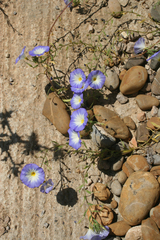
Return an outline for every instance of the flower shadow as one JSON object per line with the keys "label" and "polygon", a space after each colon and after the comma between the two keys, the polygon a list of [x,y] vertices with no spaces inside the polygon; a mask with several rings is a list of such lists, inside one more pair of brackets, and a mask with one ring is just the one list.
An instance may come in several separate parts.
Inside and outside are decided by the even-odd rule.
{"label": "flower shadow", "polygon": [[58,192],[57,197],[57,202],[62,205],[67,206],[67,205],[72,207],[76,204],[78,200],[77,193],[73,188],[68,187],[68,188],[63,189]]}

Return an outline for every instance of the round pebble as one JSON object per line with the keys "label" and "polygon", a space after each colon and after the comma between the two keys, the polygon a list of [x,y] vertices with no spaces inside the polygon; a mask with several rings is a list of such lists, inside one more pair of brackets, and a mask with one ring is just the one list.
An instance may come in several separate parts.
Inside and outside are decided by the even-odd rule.
{"label": "round pebble", "polygon": [[121,185],[118,180],[114,180],[111,184],[111,189],[112,193],[118,196],[120,196],[122,189]]}

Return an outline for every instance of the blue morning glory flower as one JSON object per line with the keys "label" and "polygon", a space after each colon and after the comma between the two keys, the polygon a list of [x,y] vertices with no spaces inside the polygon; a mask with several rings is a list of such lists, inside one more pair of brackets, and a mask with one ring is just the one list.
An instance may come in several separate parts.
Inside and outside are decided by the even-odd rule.
{"label": "blue morning glory flower", "polygon": [[88,120],[87,115],[88,117],[88,114],[85,108],[81,108],[77,110],[72,113],[70,122],[69,127],[75,131],[80,131],[84,129],[86,125]]}
{"label": "blue morning glory flower", "polygon": [[41,192],[44,193],[48,194],[53,188],[54,183],[53,183],[51,179],[49,179],[49,180],[43,183],[40,189]]}
{"label": "blue morning glory flower", "polygon": [[102,88],[103,84],[104,85],[106,77],[105,76],[102,72],[98,70],[96,70],[92,71],[88,76],[88,79],[87,80],[89,83],[90,87],[95,88],[93,89],[98,89]]}
{"label": "blue morning glory flower", "polygon": [[[68,5],[71,0],[64,0],[65,4]],[[72,2],[71,4],[67,7],[71,7],[72,6]]]}
{"label": "blue morning glory flower", "polygon": [[81,88],[83,84],[83,82],[87,81],[86,80],[86,77],[84,73],[81,69],[75,69],[75,70],[71,72],[70,77],[70,84],[71,86],[77,88]]}
{"label": "blue morning glory flower", "polygon": [[71,85],[71,89],[73,92],[79,94],[77,93],[81,93],[85,90],[86,90],[89,85],[89,83],[90,82],[86,81],[82,83],[82,87],[80,88],[72,87]]}
{"label": "blue morning glory flower", "polygon": [[149,61],[151,59],[156,59],[154,60],[160,61],[160,51],[159,51],[154,54],[149,58],[146,60]]}
{"label": "blue morning glory flower", "polygon": [[74,109],[76,109],[80,108],[80,107],[83,102],[83,94],[74,94],[70,102],[71,103],[71,107]]}
{"label": "blue morning glory flower", "polygon": [[33,188],[38,187],[44,182],[45,176],[44,170],[42,168],[35,164],[29,164],[25,165],[21,172],[20,176],[20,180],[27,186],[30,188]]}
{"label": "blue morning glory flower", "polygon": [[104,239],[108,236],[110,231],[109,232],[109,227],[107,226],[106,225],[103,229],[102,227],[100,232],[97,232],[93,230],[90,228],[89,229],[86,235],[85,236],[81,236],[80,239],[89,240],[100,240]]}
{"label": "blue morning glory flower", "polygon": [[18,57],[15,62],[15,64],[20,60],[24,59],[25,57],[24,51],[25,51],[26,46],[23,47],[25,48],[23,48],[21,53]]}
{"label": "blue morning glory flower", "polygon": [[135,54],[138,54],[142,52],[145,48],[145,39],[141,37],[142,38],[140,38],[135,42],[134,49]]}
{"label": "blue morning glory flower", "polygon": [[69,136],[69,145],[75,149],[77,150],[78,149],[81,147],[81,143],[80,134],[79,132],[72,130],[74,129],[69,128],[68,130]]}
{"label": "blue morning glory flower", "polygon": [[50,47],[48,46],[36,46],[33,50],[29,51],[29,53],[32,57],[36,56],[40,56],[44,54],[44,53],[49,51]]}

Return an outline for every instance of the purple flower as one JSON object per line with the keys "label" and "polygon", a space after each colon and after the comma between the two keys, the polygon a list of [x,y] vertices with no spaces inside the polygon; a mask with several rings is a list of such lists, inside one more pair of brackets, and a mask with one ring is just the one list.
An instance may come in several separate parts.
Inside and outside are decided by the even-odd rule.
{"label": "purple flower", "polygon": [[43,183],[40,189],[41,192],[44,193],[48,194],[53,188],[54,183],[53,183],[51,179],[49,179],[49,180]]}
{"label": "purple flower", "polygon": [[25,51],[26,46],[23,47],[25,48],[23,48],[21,53],[18,57],[15,62],[15,64],[20,60],[24,59],[25,57],[24,51]]}
{"label": "purple flower", "polygon": [[44,53],[49,51],[50,47],[48,46],[38,46],[33,49],[34,50],[29,51],[29,53],[32,57],[36,56],[40,56],[44,54]]}
{"label": "purple flower", "polygon": [[71,0],[64,0],[65,4],[68,5],[68,4],[70,5],[67,7],[71,7],[72,6],[72,2],[71,4],[68,3],[70,3]]}
{"label": "purple flower", "polygon": [[38,187],[44,182],[45,176],[44,170],[40,167],[35,164],[29,164],[25,165],[21,172],[20,176],[20,180],[27,186],[30,188],[33,188]]}
{"label": "purple flower", "polygon": [[92,71],[88,76],[88,79],[87,80],[89,83],[90,87],[95,88],[93,89],[98,89],[102,88],[103,84],[104,85],[106,77],[105,76],[102,72],[98,70],[96,70]]}
{"label": "purple flower", "polygon": [[93,230],[90,228],[89,229],[86,235],[85,236],[81,236],[80,239],[89,240],[101,240],[106,238],[109,234],[109,227],[107,226],[103,227],[105,228],[101,228],[100,232],[97,232]]}
{"label": "purple flower", "polygon": [[74,94],[70,102],[73,109],[77,109],[80,108],[80,107],[83,102],[83,94]]}
{"label": "purple flower", "polygon": [[70,82],[71,86],[77,88],[81,88],[83,84],[83,82],[87,81],[86,80],[86,77],[84,73],[81,69],[75,69],[75,70],[71,72],[70,77]]}
{"label": "purple flower", "polygon": [[134,49],[135,54],[141,53],[145,48],[145,39],[141,37],[142,38],[140,38],[135,42]]}
{"label": "purple flower", "polygon": [[159,51],[154,54],[149,58],[146,60],[149,61],[151,59],[156,59],[154,60],[160,61],[160,51]]}
{"label": "purple flower", "polygon": [[86,89],[89,85],[89,83],[90,82],[86,81],[82,83],[82,87],[81,88],[71,87],[71,89],[73,92],[79,94],[77,93],[82,93],[85,89],[86,91]]}
{"label": "purple flower", "polygon": [[88,114],[85,108],[81,108],[77,110],[72,113],[70,122],[69,127],[75,131],[80,131],[84,129],[86,125],[88,120],[87,115],[88,117]]}
{"label": "purple flower", "polygon": [[74,129],[69,128],[68,130],[69,136],[69,145],[75,149],[77,150],[78,149],[82,146],[81,145],[80,133],[73,130]]}

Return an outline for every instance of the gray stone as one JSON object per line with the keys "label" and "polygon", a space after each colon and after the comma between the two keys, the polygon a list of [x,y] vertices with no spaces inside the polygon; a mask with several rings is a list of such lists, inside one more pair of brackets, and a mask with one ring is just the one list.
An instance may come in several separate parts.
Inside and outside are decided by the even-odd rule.
{"label": "gray stone", "polygon": [[124,7],[126,7],[128,3],[128,0],[118,0],[120,4]]}
{"label": "gray stone", "polygon": [[114,180],[111,184],[111,189],[112,193],[118,196],[120,196],[122,189],[121,185],[118,180]]}
{"label": "gray stone", "polygon": [[125,174],[123,170],[119,172],[118,173],[117,178],[118,176],[118,181],[123,185],[127,179],[127,175]]}
{"label": "gray stone", "polygon": [[154,20],[159,21],[160,21],[160,3],[158,2],[152,6],[151,12],[151,16]]}
{"label": "gray stone", "polygon": [[117,87],[118,89],[119,83],[119,79],[117,73],[116,74],[115,70],[107,70],[106,72],[107,76],[105,82],[105,86],[111,91],[116,89]]}
{"label": "gray stone", "polygon": [[155,59],[151,59],[150,63],[150,67],[152,70],[157,71],[157,70],[160,66],[160,62],[159,61]]}
{"label": "gray stone", "polygon": [[137,127],[136,136],[137,134],[136,139],[136,140],[140,142],[144,142],[148,140],[149,135],[149,131],[146,127],[146,123],[143,123],[141,124]]}
{"label": "gray stone", "polygon": [[136,56],[138,57],[129,58],[124,67],[125,69],[129,69],[134,66],[144,66],[146,62],[146,58],[143,56],[138,56],[140,57]]}
{"label": "gray stone", "polygon": [[129,53],[134,53],[134,47],[135,43],[133,42],[129,42],[127,45],[127,47],[126,52]]}
{"label": "gray stone", "polygon": [[151,116],[154,117],[158,115],[158,108],[155,106],[153,106],[151,110]]}
{"label": "gray stone", "polygon": [[152,93],[156,95],[160,95],[160,70],[158,71],[157,71],[156,75],[152,83],[151,89]]}
{"label": "gray stone", "polygon": [[128,102],[129,101],[128,97],[124,96],[121,92],[119,92],[116,97],[116,99],[117,99],[119,103],[124,104]]}
{"label": "gray stone", "polygon": [[93,131],[91,133],[91,140],[99,147],[108,148],[112,146],[116,141],[116,139],[106,132],[103,128],[98,126],[99,125],[94,124],[92,127]]}
{"label": "gray stone", "polygon": [[111,13],[114,17],[120,17],[122,15],[121,12],[121,6],[119,2],[117,1],[119,0],[109,0],[108,2],[108,6]]}
{"label": "gray stone", "polygon": [[112,167],[113,171],[118,171],[122,168],[123,160],[124,162],[124,157],[123,157],[116,159],[113,164]]}
{"label": "gray stone", "polygon": [[160,165],[160,155],[156,154],[158,155],[153,155],[154,162],[152,163],[155,165]]}

